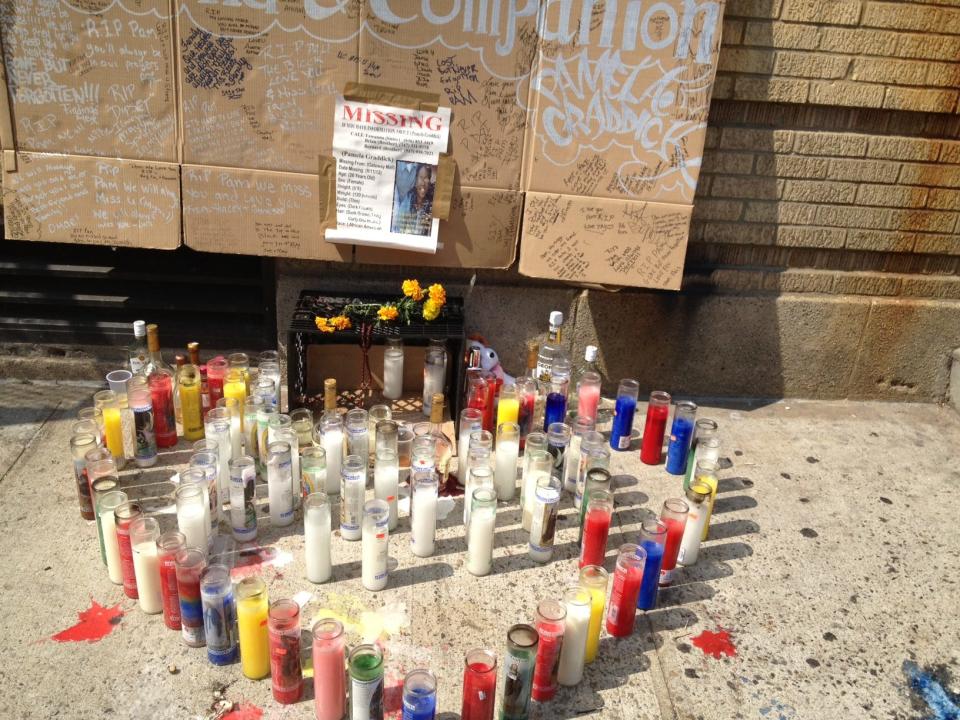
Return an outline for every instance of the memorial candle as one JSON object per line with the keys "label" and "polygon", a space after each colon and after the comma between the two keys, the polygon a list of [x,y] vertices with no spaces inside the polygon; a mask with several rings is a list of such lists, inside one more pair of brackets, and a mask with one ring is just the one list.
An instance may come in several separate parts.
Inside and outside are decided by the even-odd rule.
{"label": "memorial candle", "polygon": [[566,606],[552,598],[539,602],[535,615],[535,625],[539,638],[536,660],[533,676],[531,698],[538,702],[546,702],[554,698],[558,687],[557,679],[560,655],[563,641],[566,613]]}
{"label": "memorial candle", "polygon": [[548,477],[544,476],[539,479],[535,492],[535,500],[532,516],[528,553],[535,562],[542,563],[549,562],[552,556],[560,497],[562,490],[559,479],[552,476]]}
{"label": "memorial candle", "polygon": [[591,371],[587,371],[580,376],[577,387],[577,414],[590,419],[596,421],[597,413],[601,392],[601,377],[598,373]]}
{"label": "memorial candle", "polygon": [[242,674],[251,679],[259,679],[268,676],[271,668],[268,629],[268,616],[269,604],[266,584],[258,577],[252,576],[241,579],[235,590],[237,621]]}
{"label": "memorial candle", "polygon": [[497,408],[497,413],[496,426],[498,427],[505,423],[517,423],[519,416],[519,394],[516,385],[511,383],[503,386],[500,390]]}
{"label": "memorial candle", "polygon": [[[242,405],[245,401],[247,397],[247,387],[245,373],[239,368],[229,368],[223,380],[222,389],[223,397],[234,398]],[[208,382],[209,380],[209,365],[208,363]]]}
{"label": "memorial candle", "polygon": [[[224,382],[228,369],[227,361],[221,355],[209,360],[206,364],[208,389],[211,405],[217,406],[218,401],[224,397]],[[242,400],[240,404],[242,407]]]}
{"label": "memorial candle", "polygon": [[585,656],[590,623],[592,600],[589,591],[582,587],[575,585],[567,588],[563,597],[566,608],[566,623],[558,673],[558,681],[561,686],[576,686],[582,679],[585,660]]}
{"label": "memorial candle", "polygon": [[[216,487],[217,481],[215,465],[198,464],[180,472],[180,486],[194,485],[200,489],[203,497],[204,519],[208,541],[215,536],[213,529],[213,518],[216,507],[212,508],[216,500]],[[195,453],[191,460],[199,458],[198,462],[203,464],[203,457],[212,457],[211,453],[204,452],[202,453]]]}
{"label": "memorial candle", "polygon": [[687,454],[684,479],[683,483],[684,491],[688,487],[694,471],[697,458],[697,453],[700,443],[716,437],[718,432],[718,423],[712,419],[706,418],[698,418],[695,423],[689,450]]}
{"label": "memorial candle", "polygon": [[492,560],[494,543],[497,499],[494,489],[487,487],[482,487],[475,489],[469,499],[472,505],[471,520],[467,530],[467,556],[466,565],[469,572],[477,577],[489,574],[492,568]]}
{"label": "memorial candle", "polygon": [[447,357],[445,345],[441,347],[435,346],[428,347],[424,356],[422,401],[423,405],[423,414],[429,416],[431,411],[433,396],[438,393],[445,394]]}
{"label": "memorial candle", "polygon": [[142,611],[149,614],[160,614],[163,609],[160,568],[157,543],[160,537],[159,526],[156,520],[152,518],[139,517],[130,523],[130,540],[132,547],[139,606]]}
{"label": "memorial candle", "polygon": [[[97,427],[96,431],[91,430],[87,431],[97,436],[99,445],[105,445],[105,432],[102,412],[99,408],[91,406],[82,409],[78,411],[77,416],[78,421],[92,421]],[[74,434],[80,434],[80,431],[75,429]]]}
{"label": "memorial candle", "polygon": [[586,477],[589,470],[596,468],[608,469],[611,454],[603,434],[596,431],[589,431],[584,433],[580,440],[580,448],[574,497],[574,507],[582,512]]}
{"label": "memorial candle", "polygon": [[238,659],[237,622],[235,597],[229,569],[221,564],[214,564],[206,567],[200,574],[200,593],[203,610],[204,628],[208,660],[215,665],[224,665],[233,663]]}
{"label": "memorial candle", "polygon": [[144,515],[140,503],[128,502],[117,507],[114,511],[114,518],[119,551],[124,593],[130,598],[137,599],[138,594],[133,557],[133,553],[130,535],[130,526],[134,520]]}
{"label": "memorial candle", "polygon": [[303,498],[314,492],[322,492],[326,493],[327,481],[326,454],[324,448],[316,445],[310,445],[301,451],[301,485]]}
{"label": "memorial candle", "polygon": [[651,610],[655,608],[658,588],[667,530],[666,526],[658,520],[647,519],[641,524],[640,537],[640,547],[645,551],[645,561],[640,591],[637,601],[637,608],[643,610]]}
{"label": "memorial candle", "polygon": [[675,407],[674,416],[667,452],[667,457],[665,468],[668,473],[675,475],[683,475],[686,468],[687,456],[689,452],[697,409],[696,404],[691,402],[678,402]]}
{"label": "memorial candle", "polygon": [[[489,466],[485,464],[478,464],[470,468],[467,482],[465,488],[465,498],[472,497],[475,490],[485,487],[495,490],[493,472]],[[470,503],[464,502],[464,524],[468,525],[471,519],[472,507]]]}
{"label": "memorial candle", "polygon": [[570,441],[564,456],[563,483],[564,489],[570,492],[574,497],[576,507],[576,495],[578,487],[578,477],[580,468],[582,443],[583,439],[591,439],[594,435],[594,419],[577,414],[570,425],[571,431]]}
{"label": "memorial candle", "polygon": [[341,469],[344,456],[343,443],[343,429],[341,417],[334,411],[326,411],[321,419],[320,425],[322,433],[322,444],[326,454],[327,474],[327,484],[326,491],[328,495],[335,496],[340,494]]}
{"label": "memorial candle", "polygon": [[366,461],[355,455],[350,455],[345,458],[341,470],[340,531],[342,539],[350,541],[356,541],[361,539],[361,523],[363,514],[366,480]]}
{"label": "memorial candle", "polygon": [[528,720],[534,670],[539,642],[539,636],[535,628],[525,623],[511,626],[507,635],[507,655],[505,663],[505,676],[501,720]]}
{"label": "memorial candle", "polygon": [[231,425],[232,421],[230,411],[225,408],[214,408],[207,412],[204,422],[204,433],[206,439],[216,443],[218,476],[217,487],[211,519],[217,524],[223,517],[222,502],[218,502],[215,498],[228,498],[230,493],[230,475],[229,462],[233,455],[233,442],[231,438]]}
{"label": "memorial candle", "polygon": [[497,678],[497,659],[493,651],[481,647],[468,651],[465,655],[464,663],[463,690],[461,712],[461,720],[493,720],[495,708],[495,701]]}
{"label": "memorial candle", "polygon": [[388,578],[388,548],[389,532],[388,528],[389,516],[389,507],[386,501],[374,499],[366,502],[364,506],[362,525],[362,552],[361,573],[363,588],[372,591],[381,591],[387,586]]}
{"label": "memorial candle", "polygon": [[187,545],[200,548],[205,552],[208,546],[208,536],[207,505],[204,501],[202,488],[196,485],[181,485],[175,493],[178,529],[185,535]]}
{"label": "memorial candle", "polygon": [[693,482],[686,492],[686,496],[689,509],[687,521],[682,538],[677,560],[679,564],[686,566],[694,565],[697,560],[704,526],[708,518],[706,511],[711,493],[710,486],[701,482]]}
{"label": "memorial candle", "polygon": [[389,528],[392,532],[397,528],[399,517],[398,505],[399,487],[399,462],[397,453],[393,450],[385,449],[379,449],[376,454],[374,470],[374,492],[375,498],[387,501],[389,508]]}
{"label": "memorial candle", "polygon": [[434,720],[436,712],[437,680],[433,673],[424,669],[418,669],[407,673],[404,680],[402,694],[402,720]]}
{"label": "memorial candle", "polygon": [[354,455],[364,460],[364,472],[366,478],[366,469],[369,457],[370,445],[368,414],[366,410],[361,408],[354,408],[345,414],[344,423],[346,442],[346,452],[350,455]]}
{"label": "memorial candle", "polygon": [[430,557],[434,552],[437,520],[438,482],[434,473],[415,473],[411,481],[411,534],[410,543],[413,554],[419,557]]}
{"label": "memorial candle", "polygon": [[620,451],[628,450],[631,444],[633,423],[639,390],[639,383],[632,379],[625,379],[620,382],[615,403],[614,414],[610,435],[610,445],[612,449]]}
{"label": "memorial candle", "polygon": [[525,378],[518,378],[516,382],[519,402],[517,423],[520,427],[520,450],[524,449],[527,435],[532,431],[535,424],[536,404],[538,393],[538,386],[534,379],[527,377]]}
{"label": "memorial candle", "polygon": [[167,448],[175,446],[178,440],[173,401],[173,373],[166,368],[158,368],[148,376],[148,387],[150,391],[154,417],[154,428],[156,441],[158,448]]}
{"label": "memorial candle", "polygon": [[348,662],[350,681],[350,720],[383,720],[384,716],[383,700],[384,678],[384,664],[382,651],[376,645],[362,644],[352,649],[349,655]]}
{"label": "memorial candle", "polygon": [[106,444],[119,470],[125,466],[125,457],[123,443],[123,436],[121,412],[118,396],[112,390],[99,391],[94,396],[95,406],[103,413]]}
{"label": "memorial candle", "polygon": [[646,554],[643,548],[633,544],[623,544],[619,550],[606,623],[606,630],[612,637],[625,637],[632,634],[636,617],[637,601],[640,591],[646,559]]}
{"label": "memorial candle", "polygon": [[220,398],[214,405],[215,408],[227,411],[230,423],[230,451],[229,458],[237,458],[244,454],[243,447],[243,423],[244,407],[234,398]]}
{"label": "memorial candle", "polygon": [[545,403],[543,430],[548,431],[551,424],[564,422],[566,415],[567,397],[569,385],[571,366],[569,359],[562,357],[555,359],[551,368]]}
{"label": "memorial candle", "polygon": [[403,393],[403,382],[404,348],[402,338],[386,338],[384,353],[383,386],[383,397],[392,400],[397,400],[401,398]]}
{"label": "memorial candle", "polygon": [[204,428],[202,416],[201,380],[199,368],[191,364],[185,364],[178,370],[178,387],[184,438],[189,441],[204,438]]}
{"label": "memorial candle", "polygon": [[720,438],[715,434],[710,436],[698,439],[690,462],[691,466],[688,477],[685,480],[684,489],[688,488],[693,481],[697,465],[701,462],[714,462],[719,464],[720,448]]}
{"label": "memorial candle", "polygon": [[271,685],[274,699],[280,704],[290,704],[299,701],[302,693],[303,676],[300,661],[301,642],[300,607],[294,600],[282,599],[271,603],[268,613],[268,627]]}
{"label": "memorial candle", "polygon": [[481,431],[483,418],[482,411],[476,408],[469,407],[461,410],[458,431],[458,477],[461,485],[465,484],[467,479],[467,461],[471,434],[476,431]]}
{"label": "memorial candle", "polygon": [[[101,556],[102,561],[105,567],[107,564],[107,558],[101,516],[99,510],[99,504],[102,497],[106,494],[117,489],[119,485],[119,479],[115,474],[106,476],[98,477],[92,481],[91,485],[92,503],[95,510],[96,518],[96,525]],[[113,467],[112,456],[109,456],[109,451],[106,451],[111,468]]]}
{"label": "memorial candle", "polygon": [[309,494],[304,503],[304,536],[306,575],[308,580],[313,583],[323,583],[330,579],[332,572],[331,549],[331,509],[328,497],[324,492],[320,491]]}
{"label": "memorial candle", "polygon": [[584,518],[582,543],[579,564],[580,568],[591,565],[602,566],[605,558],[606,548],[612,517],[613,507],[613,495],[605,490],[596,489],[591,492]]}
{"label": "memorial candle", "polygon": [[151,396],[144,377],[139,376],[130,380],[128,394],[128,406],[133,415],[136,447],[134,457],[138,467],[144,468],[154,466],[157,460],[157,444],[154,430],[155,424]]}
{"label": "memorial candle", "polygon": [[531,433],[528,437],[528,445],[524,455],[525,467],[521,482],[521,486],[523,490],[522,505],[522,527],[530,531],[536,497],[536,489],[542,478],[551,476],[552,459],[545,449],[535,449],[534,441],[540,444],[538,436],[543,437],[544,444],[546,439],[541,433]]}
{"label": "memorial candle", "polygon": [[660,516],[661,522],[666,526],[667,530],[659,581],[660,586],[667,586],[672,582],[680,546],[688,518],[689,507],[684,500],[677,498],[666,499],[663,505]]}
{"label": "memorial candle", "polygon": [[586,512],[593,493],[601,490],[611,493],[612,498],[612,478],[608,470],[604,468],[593,468],[587,471],[584,486],[584,494],[580,508],[580,512],[578,542],[582,545],[583,541]]}
{"label": "memorial candle", "polygon": [[643,463],[650,465],[658,465],[662,458],[663,442],[672,399],[669,393],[662,391],[653,391],[649,398],[642,440],[640,458]]}
{"label": "memorial candle", "polygon": [[704,460],[699,462],[694,474],[694,482],[706,485],[710,490],[710,496],[704,506],[704,511],[705,517],[703,521],[703,527],[701,535],[701,541],[706,541],[708,536],[709,525],[712,515],[718,489],[718,479],[717,474],[719,470],[719,463],[710,461]]}
{"label": "memorial candle", "polygon": [[283,441],[278,441],[269,444],[268,449],[269,454],[267,466],[268,486],[268,499],[271,524],[274,527],[282,527],[291,524],[294,518],[293,513],[291,448],[289,442]]}
{"label": "memorial candle", "polygon": [[516,422],[505,422],[499,425],[496,446],[496,463],[495,484],[498,500],[506,502],[513,500],[516,488],[516,475],[519,452],[520,428]]}
{"label": "memorial candle", "polygon": [[241,455],[246,455],[251,457],[257,462],[260,456],[258,442],[259,433],[258,418],[259,412],[264,406],[263,400],[259,398],[247,398],[242,407],[242,446]]}
{"label": "memorial candle", "polygon": [[181,630],[181,615],[176,572],[176,556],[185,546],[185,536],[178,531],[172,530],[162,534],[157,542],[159,564],[161,596],[164,622],[167,628],[174,630]]}
{"label": "memorial candle", "polygon": [[604,568],[597,565],[588,565],[581,568],[579,576],[579,585],[589,591],[591,599],[590,615],[585,654],[585,662],[590,663],[595,660],[598,652],[600,635],[605,615],[605,607],[608,582],[608,573]]}
{"label": "memorial candle", "polygon": [[94,434],[85,433],[83,434],[74,434],[70,440],[70,446],[73,463],[75,484],[77,491],[81,517],[86,520],[96,519],[91,494],[91,485],[87,473],[86,454],[92,450],[98,449],[98,439]]}
{"label": "memorial candle", "polygon": [[345,661],[345,642],[343,625],[336,619],[321,619],[314,624],[312,629],[313,641],[312,651],[313,665],[313,678],[315,701],[315,713],[317,720],[343,720],[346,710]]}
{"label": "memorial candle", "polygon": [[185,644],[190,647],[202,647],[205,643],[204,623],[200,583],[202,573],[206,566],[205,551],[199,548],[187,546],[180,550],[175,557],[177,582],[177,592],[179,597],[181,621],[181,633]]}
{"label": "memorial candle", "polygon": [[100,526],[102,530],[109,579],[113,584],[123,585],[123,577],[118,539],[117,535],[115,517],[115,510],[128,502],[127,493],[117,490],[107,492],[98,500],[97,511],[100,518]]}

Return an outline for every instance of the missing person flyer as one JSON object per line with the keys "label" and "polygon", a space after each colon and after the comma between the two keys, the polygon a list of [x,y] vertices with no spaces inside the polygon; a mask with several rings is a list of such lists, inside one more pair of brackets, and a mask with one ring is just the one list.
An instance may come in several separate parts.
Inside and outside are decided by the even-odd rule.
{"label": "missing person flyer", "polygon": [[436,253],[439,220],[433,217],[433,201],[439,155],[447,150],[450,108],[441,108],[434,111],[414,110],[346,100],[342,96],[337,100],[333,139],[333,154],[336,160],[336,196],[337,228],[325,230],[327,241],[384,247],[430,253]]}

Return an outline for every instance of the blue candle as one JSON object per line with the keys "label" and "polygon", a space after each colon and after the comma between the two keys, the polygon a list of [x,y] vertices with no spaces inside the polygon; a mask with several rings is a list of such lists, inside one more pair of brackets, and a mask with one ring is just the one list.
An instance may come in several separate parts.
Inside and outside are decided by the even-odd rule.
{"label": "blue candle", "polygon": [[566,409],[567,399],[566,394],[557,392],[552,392],[547,395],[544,414],[544,431],[548,430],[550,424],[558,422],[564,422],[566,414]]}
{"label": "blue candle", "polygon": [[611,448],[615,450],[628,450],[631,442],[632,430],[639,388],[639,382],[628,379],[621,381],[616,399],[614,415],[611,428],[610,443]]}
{"label": "blue candle", "polygon": [[683,475],[686,469],[687,459],[690,450],[697,407],[694,403],[688,402],[677,403],[667,452],[666,471],[671,474],[678,475]]}
{"label": "blue candle", "polygon": [[415,670],[408,674],[404,683],[402,699],[402,720],[434,720],[436,709],[436,697],[437,687],[435,675],[425,670]]}
{"label": "blue candle", "polygon": [[646,557],[640,589],[637,602],[637,608],[643,610],[652,610],[656,605],[657,595],[666,534],[666,525],[656,520],[646,520],[642,525],[640,546],[646,553]]}

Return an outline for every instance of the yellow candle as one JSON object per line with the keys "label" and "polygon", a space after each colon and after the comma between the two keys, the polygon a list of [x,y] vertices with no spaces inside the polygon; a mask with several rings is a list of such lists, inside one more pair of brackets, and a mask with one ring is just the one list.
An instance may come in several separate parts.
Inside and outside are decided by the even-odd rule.
{"label": "yellow candle", "polygon": [[603,585],[593,584],[587,586],[591,596],[591,609],[586,648],[585,659],[587,663],[594,661],[598,652],[600,633],[605,615],[606,585],[606,574],[603,574]]}
{"label": "yellow candle", "polygon": [[497,426],[505,422],[517,422],[519,413],[519,401],[515,398],[501,398],[498,403],[497,422]]}
{"label": "yellow candle", "polygon": [[270,674],[270,663],[268,629],[268,615],[269,605],[266,584],[258,577],[250,577],[242,579],[236,590],[236,603],[242,673],[250,679],[258,679],[266,677]]}
{"label": "yellow candle", "polygon": [[[227,375],[223,385],[223,396],[226,398],[233,398],[237,400],[240,408],[243,408],[247,395],[247,388],[243,373],[235,370],[230,370]],[[241,412],[241,430],[243,431],[245,421]]]}
{"label": "yellow candle", "polygon": [[202,417],[202,409],[201,386],[199,373],[185,371],[188,366],[184,366],[181,370],[179,390],[184,439],[191,441],[204,438],[204,429]]}
{"label": "yellow candle", "polygon": [[121,412],[119,408],[113,407],[106,407],[102,409],[107,446],[111,453],[115,457],[124,457]]}
{"label": "yellow candle", "polygon": [[713,475],[705,475],[697,476],[694,482],[702,483],[708,486],[711,492],[710,496],[704,504],[706,507],[701,511],[707,514],[703,525],[703,529],[701,537],[701,541],[706,541],[710,522],[718,488],[718,479]]}

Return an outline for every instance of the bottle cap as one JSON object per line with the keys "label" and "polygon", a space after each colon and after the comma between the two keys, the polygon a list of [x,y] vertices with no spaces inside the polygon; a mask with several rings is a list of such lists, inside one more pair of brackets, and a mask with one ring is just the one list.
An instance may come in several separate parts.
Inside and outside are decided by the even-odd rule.
{"label": "bottle cap", "polygon": [[598,348],[593,345],[587,345],[585,349],[585,353],[584,357],[587,362],[593,362],[597,359],[598,353]]}
{"label": "bottle cap", "polygon": [[558,311],[551,311],[549,318],[550,325],[553,327],[559,327],[563,322],[564,317],[562,312]]}
{"label": "bottle cap", "polygon": [[146,324],[144,320],[138,320],[133,322],[133,328],[135,337],[141,338],[146,336]]}

